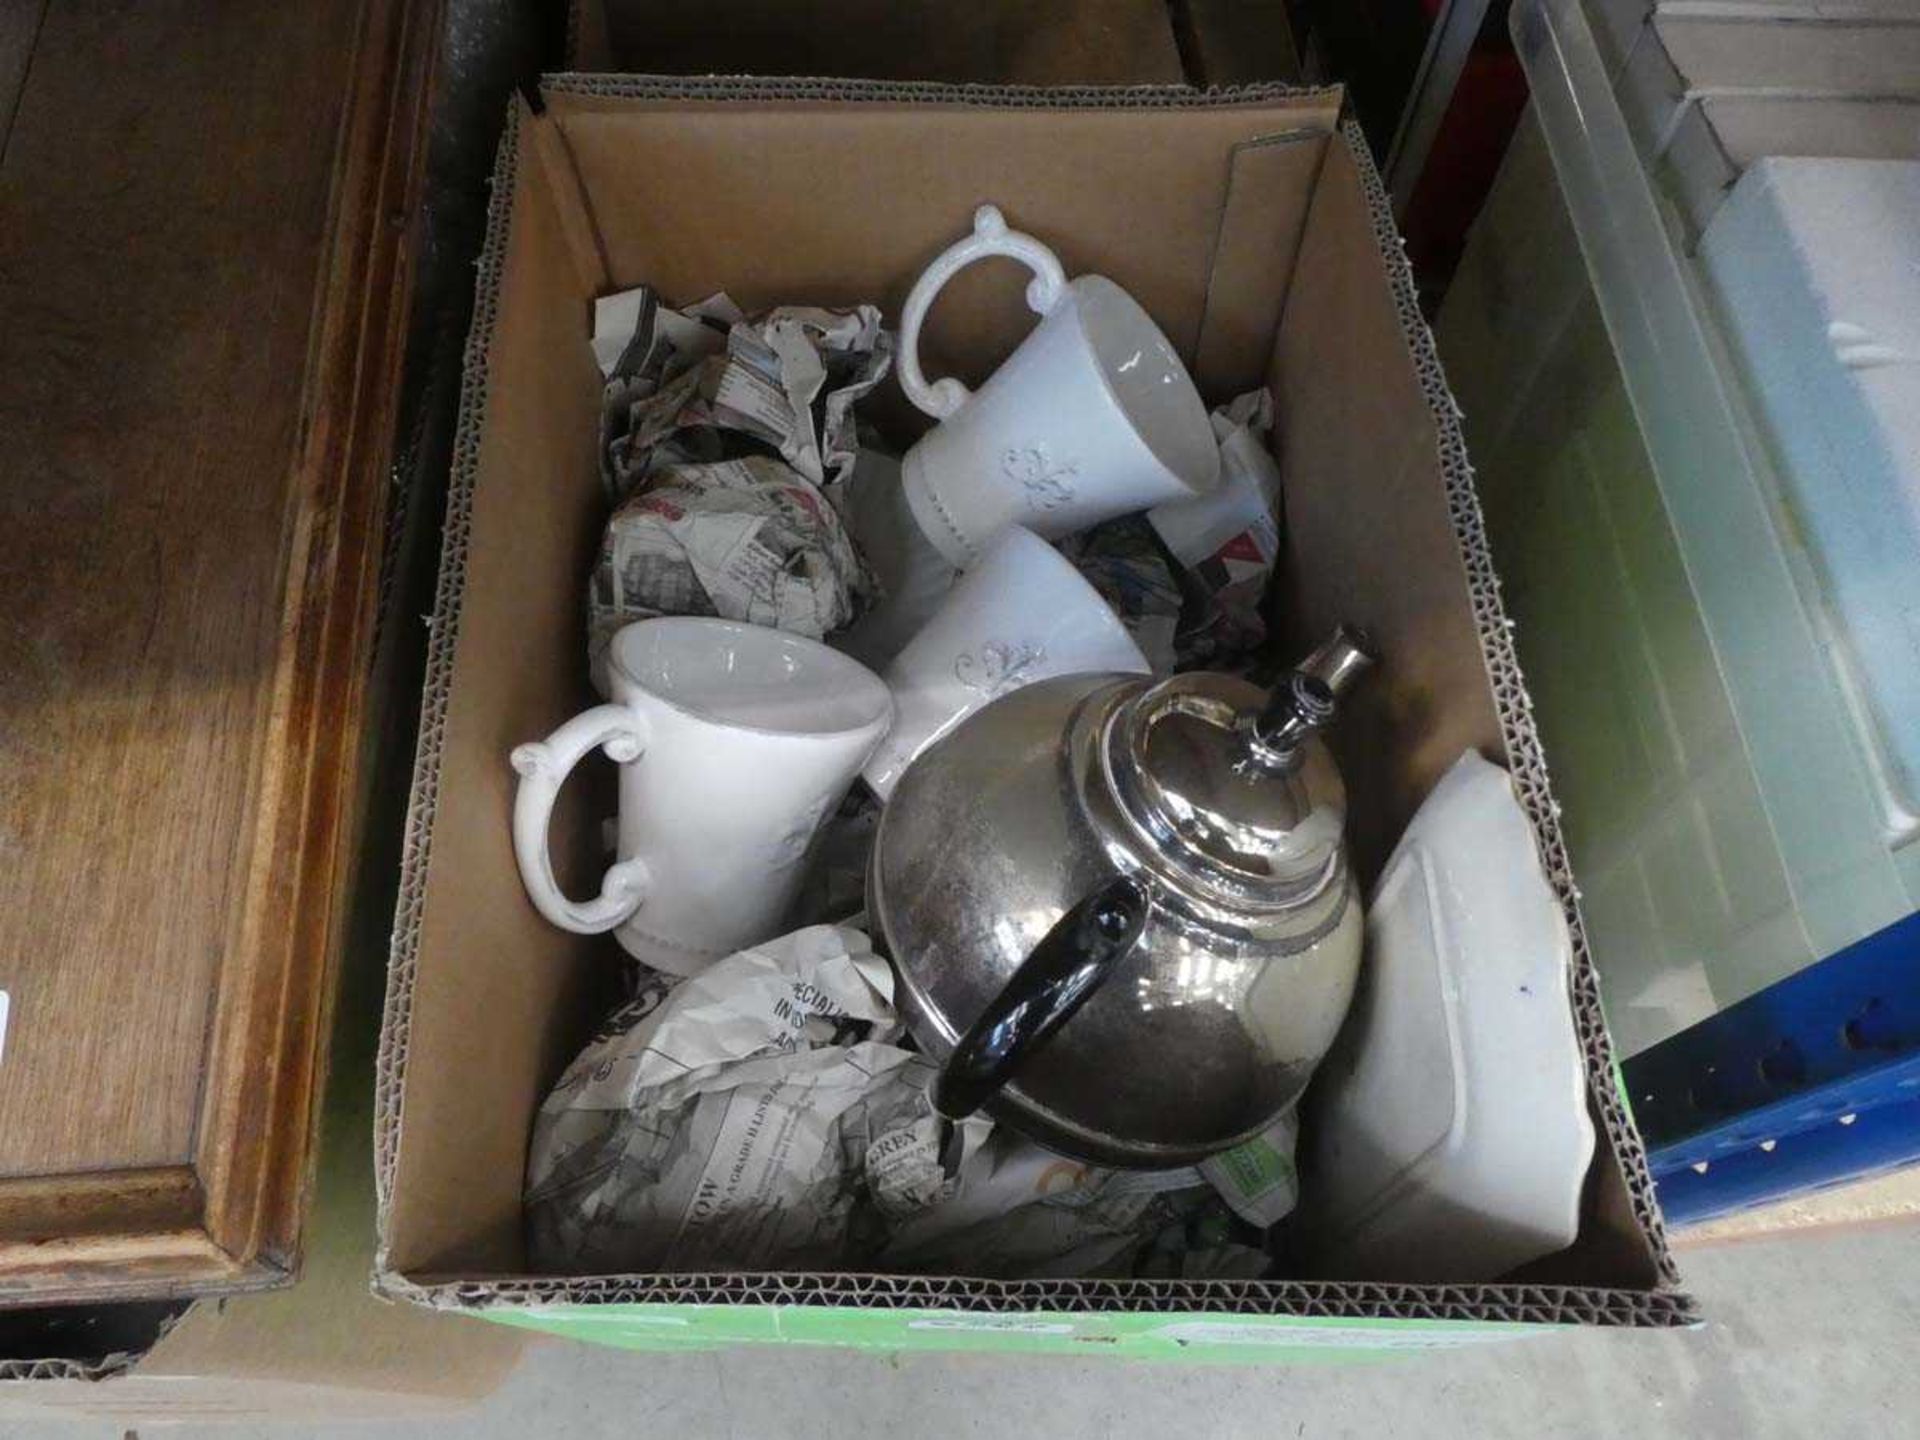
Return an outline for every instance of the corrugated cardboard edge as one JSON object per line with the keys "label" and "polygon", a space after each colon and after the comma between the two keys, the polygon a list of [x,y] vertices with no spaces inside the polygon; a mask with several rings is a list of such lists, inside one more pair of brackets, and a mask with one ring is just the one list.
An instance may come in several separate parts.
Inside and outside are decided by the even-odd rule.
{"label": "corrugated cardboard edge", "polygon": [[1624,1327],[1687,1327],[1698,1322],[1690,1297],[1671,1291],[1647,1292],[1589,1287],[1503,1284],[1459,1285],[1324,1281],[1051,1280],[1012,1281],[858,1273],[716,1272],[547,1279],[518,1277],[422,1284],[391,1275],[381,1277],[384,1293],[432,1308],[466,1312],[561,1305],[801,1306],[991,1314],[1131,1313],[1345,1319],[1379,1319]]}
{"label": "corrugated cardboard edge", "polygon": [[1320,100],[1331,106],[1340,103],[1341,88],[1270,83],[1199,90],[1185,85],[1065,86],[1060,87],[802,77],[773,80],[750,76],[671,76],[565,73],[544,77],[542,92],[659,101],[813,101],[984,107],[997,109],[1132,108],[1178,109],[1260,104],[1280,100]]}
{"label": "corrugated cardboard edge", "polygon": [[[74,1381],[95,1382],[114,1379],[128,1374],[149,1354],[153,1346],[170,1333],[187,1312],[183,1311],[159,1322],[150,1341],[142,1349],[110,1352],[92,1359],[64,1358],[21,1358],[0,1360],[0,1386],[12,1382]],[[9,1398],[0,1394],[0,1401]]]}
{"label": "corrugated cardboard edge", "polygon": [[463,365],[460,404],[449,475],[440,562],[430,634],[411,792],[404,828],[401,881],[397,900],[375,1076],[376,1290],[383,1290],[388,1270],[392,1190],[401,1133],[401,1102],[433,819],[437,803],[441,756],[466,569],[480,436],[486,410],[488,357],[498,317],[498,292],[511,214],[522,106],[509,105],[491,179],[488,221],[476,269],[474,304]]}
{"label": "corrugated cardboard edge", "polygon": [[27,1381],[100,1381],[114,1378],[128,1373],[145,1352],[127,1352],[108,1355],[96,1361],[62,1359],[0,1360],[0,1383]]}
{"label": "corrugated cardboard edge", "polygon": [[[836,1306],[988,1312],[1193,1310],[1253,1315],[1426,1319],[1669,1327],[1697,1323],[1693,1299],[1680,1290],[1639,1135],[1619,1098],[1594,970],[1545,764],[1500,594],[1455,402],[1444,378],[1382,186],[1357,123],[1341,128],[1362,180],[1383,266],[1435,426],[1452,517],[1516,787],[1575,941],[1571,993],[1596,1110],[1627,1179],[1633,1210],[1662,1282],[1651,1291],[1522,1284],[1451,1285],[1281,1281],[995,1281],[885,1275],[739,1272],[545,1279],[517,1277],[422,1284],[390,1269],[391,1202],[402,1126],[401,1100],[433,817],[466,568],[474,484],[519,142],[519,116],[510,115],[501,141],[469,339],[406,835],[376,1082],[377,1292],[431,1307],[466,1310],[533,1305],[643,1303]],[[1210,106],[1335,92],[1277,85],[1202,92],[1182,87],[1040,89],[885,82],[565,75],[547,79],[548,91],[661,100],[820,100],[1047,108],[1081,105]]]}
{"label": "corrugated cardboard edge", "polygon": [[1570,989],[1586,1061],[1590,1094],[1601,1117],[1609,1145],[1624,1171],[1636,1218],[1665,1286],[1678,1285],[1678,1271],[1670,1251],[1642,1139],[1616,1085],[1614,1056],[1601,1005],[1599,984],[1546,763],[1500,589],[1461,424],[1462,414],[1445,379],[1432,333],[1420,311],[1412,270],[1393,220],[1390,203],[1357,122],[1349,120],[1342,126],[1366,191],[1377,243],[1436,430],[1452,520],[1469,586],[1489,681],[1496,700],[1514,789],[1528,817],[1546,872],[1568,923],[1574,955]]}

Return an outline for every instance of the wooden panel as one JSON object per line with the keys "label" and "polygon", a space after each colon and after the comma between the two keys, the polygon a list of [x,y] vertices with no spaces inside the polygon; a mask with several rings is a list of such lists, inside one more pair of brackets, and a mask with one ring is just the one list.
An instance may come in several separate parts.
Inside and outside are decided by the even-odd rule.
{"label": "wooden panel", "polygon": [[[30,861],[0,869],[13,1022],[0,1087],[0,1175],[184,1162],[190,1153],[210,1009],[251,850],[247,832],[267,723],[290,519],[287,490],[341,100],[337,70],[350,39],[322,6],[259,7],[254,22],[194,35],[203,7],[193,3],[106,7],[60,1],[48,13],[0,178],[0,403],[9,435],[0,527],[33,543],[9,548],[0,573],[0,667],[6,671],[4,834]],[[102,83],[114,53],[145,56],[139,84]],[[256,67],[271,55],[314,55],[324,63]]]}
{"label": "wooden panel", "polygon": [[574,0],[569,31],[578,67],[661,74],[743,74],[1047,85],[1180,84],[1185,78],[1165,0],[977,0],[959,5],[951,0]]}
{"label": "wooden panel", "polygon": [[[349,824],[410,216],[438,5],[391,0],[98,3],[48,0],[0,163],[0,532],[0,857],[0,981],[13,1010],[0,1075],[0,1177],[13,1180],[190,1166],[205,1203],[195,1234],[126,1242],[121,1272],[158,1291],[169,1273],[224,1287],[281,1275],[294,1240],[334,941],[337,877]],[[74,1287],[123,1294],[107,1246]]]}
{"label": "wooden panel", "polygon": [[1203,87],[1279,81],[1299,83],[1303,75],[1285,0],[1173,0],[1170,5],[1191,85]]}
{"label": "wooden panel", "polygon": [[0,0],[0,155],[4,155],[6,143],[46,6],[47,0]]}
{"label": "wooden panel", "polygon": [[205,1202],[197,1174],[189,1166],[107,1172],[84,1176],[40,1177],[0,1181],[0,1257],[9,1246],[30,1246],[64,1238],[122,1233],[157,1232],[197,1227]]}
{"label": "wooden panel", "polygon": [[384,507],[410,289],[409,238],[425,160],[424,139],[441,18],[438,0],[372,0],[363,7],[334,182],[330,244],[320,285],[302,408],[302,442],[289,484],[295,509],[273,701],[271,790],[259,804],[237,953],[248,961],[220,989],[193,1161],[208,1194],[207,1231],[230,1251],[290,1265],[304,1194],[348,876],[359,847],[360,767],[371,740],[364,719]]}
{"label": "wooden panel", "polygon": [[212,1240],[203,1226],[204,1197],[198,1176],[190,1166],[0,1181],[0,1302],[86,1296],[91,1299],[144,1298],[180,1294],[210,1286],[226,1289],[268,1283],[272,1278],[242,1263]]}
{"label": "wooden panel", "polygon": [[240,1262],[218,1246],[196,1225],[174,1231],[96,1234],[30,1244],[0,1243],[0,1304],[12,1306],[83,1299],[97,1302],[184,1298],[203,1293],[234,1293],[267,1287],[290,1278],[277,1270]]}

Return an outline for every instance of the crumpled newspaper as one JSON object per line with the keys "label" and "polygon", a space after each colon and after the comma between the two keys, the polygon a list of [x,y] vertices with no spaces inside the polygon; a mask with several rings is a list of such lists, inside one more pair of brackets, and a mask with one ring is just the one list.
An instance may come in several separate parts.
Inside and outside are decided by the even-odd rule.
{"label": "crumpled newspaper", "polygon": [[1139,514],[1118,517],[1062,540],[1057,547],[1110,606],[1131,635],[1157,676],[1171,673],[1181,661],[1175,641],[1184,604],[1179,582],[1153,531]]}
{"label": "crumpled newspaper", "polygon": [[1229,663],[1259,648],[1267,631],[1261,608],[1280,548],[1279,516],[1281,473],[1269,446],[1274,414],[1271,396],[1265,388],[1242,394],[1209,416],[1220,451],[1221,479],[1215,489],[1205,496],[1155,508],[1146,518],[1182,569],[1194,598],[1177,641],[1182,666]]}
{"label": "crumpled newspaper", "polygon": [[882,327],[879,309],[868,304],[846,311],[788,305],[748,318],[723,293],[677,311],[643,287],[597,301],[592,347],[603,374],[602,471],[610,496],[618,504],[662,468],[756,455],[777,455],[814,485],[833,491],[850,473],[858,446],[853,406],[883,380],[891,366],[894,337]]}
{"label": "crumpled newspaper", "polygon": [[853,405],[888,373],[893,342],[873,305],[845,311],[785,306],[748,318],[723,293],[676,311],[643,286],[597,301],[592,349],[605,378],[600,453],[603,480],[615,505],[589,587],[589,653],[595,682],[605,694],[604,654],[613,632],[629,621],[661,615],[715,615],[820,638],[854,620],[875,592],[875,582],[828,492],[844,490],[859,448]]}
{"label": "crumpled newspaper", "polygon": [[589,654],[596,683],[604,694],[604,655],[614,633],[627,622],[662,615],[711,615],[780,629],[818,639],[852,620],[873,590],[873,580],[837,513],[816,486],[778,459],[763,455],[699,464],[677,464],[654,471],[644,488],[621,504],[608,521],[588,589]]}
{"label": "crumpled newspaper", "polygon": [[597,298],[590,346],[603,376],[609,383],[622,380],[634,389],[636,399],[724,348],[731,327],[747,318],[725,293],[717,293],[680,311],[660,304],[652,289],[642,286]]}
{"label": "crumpled newspaper", "polygon": [[979,1114],[956,1124],[937,1115],[929,1099],[938,1067],[918,1056],[894,1074],[894,1083],[925,1094],[923,1103],[892,1108],[892,1129],[882,1128],[866,1152],[867,1210],[877,1216],[855,1230],[878,1238],[861,1263],[884,1270],[954,1273],[995,1278],[1123,1278],[1149,1275],[1194,1278],[1260,1278],[1273,1264],[1270,1253],[1237,1237],[1234,1218],[1245,1198],[1240,1188],[1222,1189],[1206,1166],[1155,1171],[1133,1171],[1099,1167],[1056,1154]]}
{"label": "crumpled newspaper", "polygon": [[[868,1158],[870,1191],[887,1221],[887,1235],[872,1263],[886,1270],[933,1271],[999,1278],[1094,1278],[1131,1276],[1167,1230],[1180,1228],[1215,1197],[1196,1170],[1124,1171],[1091,1166],[1050,1152],[1008,1129],[970,1120],[944,1167],[935,1160],[943,1143],[940,1118],[931,1114],[879,1139]],[[917,1083],[922,1076],[908,1073],[904,1082]],[[934,1068],[924,1063],[927,1084]]]}
{"label": "crumpled newspaper", "polygon": [[1269,1249],[1236,1238],[1233,1218],[1225,1201],[1213,1197],[1191,1213],[1162,1229],[1149,1245],[1133,1258],[1133,1278],[1244,1280],[1266,1278],[1275,1260]]}
{"label": "crumpled newspaper", "polygon": [[1259,1275],[1269,1262],[1266,1252],[1233,1240],[1219,1200],[1196,1170],[1124,1173],[1058,1157],[982,1115],[951,1123],[932,1110],[934,1063],[902,1046],[889,969],[856,928],[816,925],[741,952],[682,982],[651,976],[571,1065],[535,1117],[525,1204],[530,1261],[538,1272],[579,1273],[765,1268],[877,1268],[1010,1276]]}
{"label": "crumpled newspaper", "polygon": [[901,1030],[891,1003],[892,974],[860,931],[818,925],[740,952],[683,981],[634,1024],[632,1004],[617,1014],[556,1084],[534,1121],[525,1203],[530,1261],[536,1270],[553,1273],[611,1273],[718,1268],[820,1268],[844,1264],[860,1166],[845,1157],[850,1145],[863,1154],[869,1133],[894,1122],[885,1109],[916,1104],[915,1091],[885,1084],[886,1076],[917,1058],[893,1042]]}

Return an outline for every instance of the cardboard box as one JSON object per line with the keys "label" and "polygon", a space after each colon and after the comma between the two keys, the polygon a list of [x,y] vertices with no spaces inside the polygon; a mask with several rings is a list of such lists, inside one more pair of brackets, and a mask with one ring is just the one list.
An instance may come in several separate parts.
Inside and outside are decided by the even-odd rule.
{"label": "cardboard box", "polygon": [[[1554,1324],[1686,1325],[1694,1316],[1669,1257],[1639,1141],[1620,1098],[1542,758],[1511,644],[1459,428],[1376,175],[1336,91],[1141,89],[1067,92],[872,83],[564,76],[545,85],[543,114],[514,117],[499,153],[451,487],[380,1058],[378,1288],[419,1304],[636,1348],[692,1348],[747,1340],[1273,1360],[1308,1348],[1452,1345]],[[1212,400],[1266,382],[1276,398],[1289,544],[1279,609],[1296,650],[1343,618],[1371,628],[1387,658],[1339,726],[1356,866],[1368,881],[1430,786],[1467,745],[1508,764],[1576,934],[1573,998],[1599,1137],[1576,1245],[1496,1284],[1444,1285],[1277,1281],[990,1281],[927,1275],[712,1273],[553,1278],[525,1273],[519,1195],[530,1122],[548,1086],[601,1017],[614,964],[611,942],[556,931],[526,902],[511,855],[509,748],[587,705],[580,594],[605,513],[595,459],[600,380],[586,343],[593,296],[646,281],[672,299],[727,289],[748,309],[779,301],[898,306],[914,277],[988,198],[1059,250],[1069,273],[1107,273],[1152,311]],[[970,268],[933,311],[928,372],[984,376],[1030,325],[1009,266]],[[555,842],[585,858],[595,827],[584,811],[556,822]]]}

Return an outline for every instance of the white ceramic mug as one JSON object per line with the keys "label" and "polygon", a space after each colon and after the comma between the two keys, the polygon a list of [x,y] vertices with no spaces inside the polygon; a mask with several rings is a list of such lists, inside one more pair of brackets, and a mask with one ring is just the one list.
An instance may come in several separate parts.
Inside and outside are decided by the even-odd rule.
{"label": "white ceramic mug", "polygon": [[[612,931],[628,953],[651,967],[682,976],[776,934],[797,893],[813,837],[889,727],[895,709],[883,682],[866,667],[815,641],[763,627],[710,618],[670,617],[635,622],[617,632],[609,648],[610,703],[594,707],[564,724],[543,742],[517,746],[510,757],[520,777],[512,824],[516,859],[529,896],[545,919],[576,934]],[[617,858],[595,899],[576,903],[557,888],[546,838],[555,798],[568,772],[596,747],[620,764]]]}
{"label": "white ceramic mug", "polygon": [[[973,232],[938,256],[914,284],[903,309],[897,358],[902,389],[913,404],[942,422],[917,441],[903,459],[903,485],[919,526],[950,561],[964,568],[1009,524],[1020,524],[1047,538],[1061,538],[1107,518],[1209,493],[1219,478],[1217,444],[1203,403],[1172,345],[1136,301],[1111,280],[1093,274],[1067,281],[1058,258],[1035,238],[1009,229],[997,208],[986,204],[976,212]],[[928,310],[943,284],[968,263],[995,254],[1020,260],[1036,273],[1026,290],[1027,303],[1043,319],[975,394],[952,377],[929,383],[920,366],[917,343]]]}
{"label": "white ceramic mug", "polygon": [[930,618],[957,579],[958,569],[928,540],[910,510],[902,489],[900,462],[876,451],[861,449],[846,491],[845,513],[848,529],[868,560],[878,582],[882,597],[855,623],[829,640],[834,647],[875,669],[883,669]]}
{"label": "white ceramic mug", "polygon": [[1021,526],[1005,530],[979,563],[964,573],[935,614],[890,664],[884,677],[898,707],[895,725],[861,774],[883,801],[917,755],[995,698],[1037,681],[1065,674],[1100,672],[1150,674],[1150,665],[1118,617],[1100,595],[1054,547]]}

